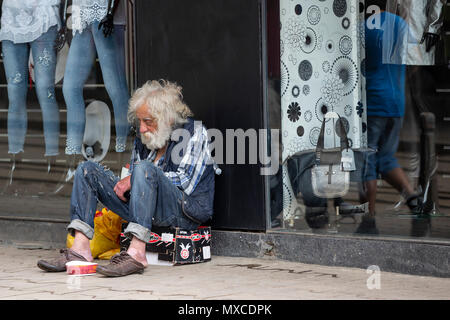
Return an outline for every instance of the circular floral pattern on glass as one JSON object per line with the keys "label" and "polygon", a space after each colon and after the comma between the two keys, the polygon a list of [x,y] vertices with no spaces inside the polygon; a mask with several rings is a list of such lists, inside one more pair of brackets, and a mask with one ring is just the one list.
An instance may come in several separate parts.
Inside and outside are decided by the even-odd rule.
{"label": "circular floral pattern on glass", "polygon": [[298,86],[296,84],[295,86],[293,86],[292,91],[292,95],[295,99],[296,98],[300,95],[300,90]]}
{"label": "circular floral pattern on glass", "polygon": [[312,117],[312,112],[308,110],[304,113],[304,117],[305,121],[309,123],[312,119],[313,115]]}
{"label": "circular floral pattern on glass", "polygon": [[350,21],[346,16],[342,21],[342,26],[346,31],[350,26]]}
{"label": "circular floral pattern on glass", "polygon": [[304,80],[302,81],[307,81],[311,79],[313,72],[313,68],[311,62],[307,60],[303,60],[299,65],[298,71],[299,73],[300,79]]}
{"label": "circular floral pattern on glass", "polygon": [[311,129],[309,136],[310,141],[311,145],[316,146],[317,144],[320,133],[320,129],[321,128],[315,127]]}
{"label": "circular floral pattern on glass", "polygon": [[328,40],[325,45],[325,48],[328,53],[333,53],[335,49],[335,45],[333,40]]}
{"label": "circular floral pattern on glass", "polygon": [[301,115],[301,109],[298,103],[296,102],[292,102],[289,106],[287,111],[289,120],[293,122],[297,122],[299,119]]}
{"label": "circular floral pattern on glass", "polygon": [[281,62],[281,69],[280,80],[281,92],[281,96],[284,96],[289,86],[290,79],[289,75],[289,71],[286,65],[282,60]]}
{"label": "circular floral pattern on glass", "polygon": [[308,96],[310,94],[310,90],[311,90],[309,85],[305,85],[304,84],[303,89],[302,91],[305,96]]}
{"label": "circular floral pattern on glass", "polygon": [[317,36],[314,30],[308,27],[305,32],[304,42],[303,42],[301,46],[301,50],[305,53],[312,53],[315,49],[317,45]]}
{"label": "circular floral pattern on glass", "polygon": [[332,74],[328,74],[325,78],[322,85],[321,92],[323,101],[329,105],[334,106],[338,105],[342,100],[344,92],[345,85],[342,80],[339,76]]}
{"label": "circular floral pattern on glass", "polygon": [[304,23],[291,18],[283,25],[284,29],[284,37],[287,43],[287,44],[293,51],[300,50],[302,45],[305,41],[306,31],[306,27]]}
{"label": "circular floral pattern on glass", "polygon": [[[336,121],[335,128],[336,134],[340,137],[346,136],[348,134],[350,127],[348,120],[344,117],[339,117],[341,118]],[[345,135],[343,134],[341,126],[342,127],[343,127],[345,131]]]}
{"label": "circular floral pattern on glass", "polygon": [[341,56],[335,60],[333,64],[331,74],[339,78],[343,84],[343,88],[342,88],[344,96],[348,96],[354,90],[357,85],[359,78],[359,74],[356,65],[350,57],[346,56]]}
{"label": "circular floral pattern on glass", "polygon": [[[326,114],[333,111],[333,106],[324,101],[321,97],[317,102],[315,107],[315,111],[316,117],[319,121],[319,122],[323,122],[325,114]],[[327,122],[331,119],[327,119],[326,122]]]}
{"label": "circular floral pattern on glass", "polygon": [[346,0],[334,0],[333,3],[333,10],[334,14],[338,17],[342,17],[346,14],[347,10],[347,4]]}
{"label": "circular floral pattern on glass", "polygon": [[340,38],[339,46],[340,52],[344,55],[348,55],[351,53],[353,46],[352,41],[350,37],[346,35],[345,35]]}
{"label": "circular floral pattern on glass", "polygon": [[322,70],[326,73],[328,73],[330,70],[331,66],[329,62],[330,61],[324,61],[322,64]]}
{"label": "circular floral pattern on glass", "polygon": [[308,10],[307,16],[308,20],[311,25],[316,25],[320,22],[321,16],[321,12],[319,7],[315,5],[312,5]]}

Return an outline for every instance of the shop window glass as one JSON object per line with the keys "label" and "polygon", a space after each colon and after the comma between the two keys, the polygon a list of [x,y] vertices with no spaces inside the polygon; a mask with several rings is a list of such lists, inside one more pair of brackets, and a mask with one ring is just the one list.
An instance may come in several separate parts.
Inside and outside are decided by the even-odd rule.
{"label": "shop window glass", "polygon": [[[86,159],[104,163],[118,174],[129,157],[130,143],[128,136],[130,129],[126,116],[132,75],[130,65],[130,23],[131,1],[120,1],[114,16],[114,33],[105,38],[102,28],[96,28],[107,11],[108,1],[96,1],[99,6],[90,1],[79,0],[69,1],[66,13],[67,37],[58,50],[55,49],[62,13],[66,1],[18,1],[4,0],[0,2],[2,10],[1,22],[2,56],[0,63],[0,167],[0,198],[2,202],[2,214],[28,215],[40,217],[59,216],[67,218],[74,171],[78,162]],[[34,25],[30,30],[29,39],[21,39],[16,31],[21,24]],[[42,25],[42,31],[40,35],[32,33]]]}
{"label": "shop window glass", "polygon": [[348,0],[312,1],[268,0],[266,5],[268,74],[267,89],[267,101],[270,128],[280,130],[281,167],[278,174],[270,177],[270,219],[272,229],[320,233],[352,234],[357,235],[439,238],[450,238],[450,204],[447,200],[450,184],[447,165],[448,151],[448,117],[446,109],[450,99],[448,44],[448,7],[445,1],[421,1],[413,6],[411,1]]}

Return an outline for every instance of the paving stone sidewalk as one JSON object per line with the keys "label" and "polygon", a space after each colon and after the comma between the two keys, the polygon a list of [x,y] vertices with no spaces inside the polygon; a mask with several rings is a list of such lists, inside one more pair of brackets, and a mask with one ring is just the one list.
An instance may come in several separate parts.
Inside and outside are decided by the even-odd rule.
{"label": "paving stone sidewalk", "polygon": [[[336,299],[352,300],[381,299],[399,299],[404,300],[415,299],[426,300],[431,299],[450,300],[450,279],[405,275],[379,271],[379,281],[375,277],[377,273],[370,274],[364,269],[318,266],[277,260],[213,256],[210,262],[195,265],[173,266],[149,266],[143,275],[135,275],[119,278],[109,278],[99,275],[81,276],[70,276],[65,273],[46,273],[35,267],[38,259],[57,256],[58,250],[28,249],[20,249],[14,246],[1,245],[0,250],[0,300],[24,300],[39,299],[62,300],[157,299],[170,300],[174,299],[189,300],[193,299],[206,300],[266,300],[319,299],[323,300]],[[98,260],[98,264],[105,264],[109,261]]]}

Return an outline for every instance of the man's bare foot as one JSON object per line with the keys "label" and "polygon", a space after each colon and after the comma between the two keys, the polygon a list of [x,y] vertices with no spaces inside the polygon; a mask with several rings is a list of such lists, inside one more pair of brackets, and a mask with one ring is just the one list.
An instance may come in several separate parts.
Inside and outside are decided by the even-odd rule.
{"label": "man's bare foot", "polygon": [[139,252],[135,248],[131,248],[131,246],[127,251],[128,254],[134,259],[142,264],[146,267],[148,266],[148,263],[146,258],[145,251],[143,252],[145,253]]}
{"label": "man's bare foot", "polygon": [[86,261],[92,262],[95,259],[93,259],[90,247],[90,242],[89,238],[79,231],[75,231],[74,241],[72,246],[70,249],[76,253],[82,256],[86,259]]}
{"label": "man's bare foot", "polygon": [[146,257],[146,244],[144,241],[140,240],[134,236],[131,241],[130,245],[127,251],[128,254],[134,259],[142,264],[146,267],[148,264]]}
{"label": "man's bare foot", "polygon": [[89,262],[93,262],[93,260],[94,260],[92,256],[90,248],[89,250],[81,250],[77,248],[73,248],[75,247],[73,245],[70,249],[76,253],[82,256]]}

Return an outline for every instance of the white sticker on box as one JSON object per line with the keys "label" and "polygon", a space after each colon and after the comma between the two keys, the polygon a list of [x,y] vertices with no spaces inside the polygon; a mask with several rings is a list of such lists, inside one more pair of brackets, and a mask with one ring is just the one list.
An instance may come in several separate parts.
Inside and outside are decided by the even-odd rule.
{"label": "white sticker on box", "polygon": [[211,246],[206,246],[204,247],[203,248],[203,259],[209,259],[211,258],[210,247]]}
{"label": "white sticker on box", "polygon": [[173,242],[173,234],[171,233],[162,233],[161,238],[163,242]]}

